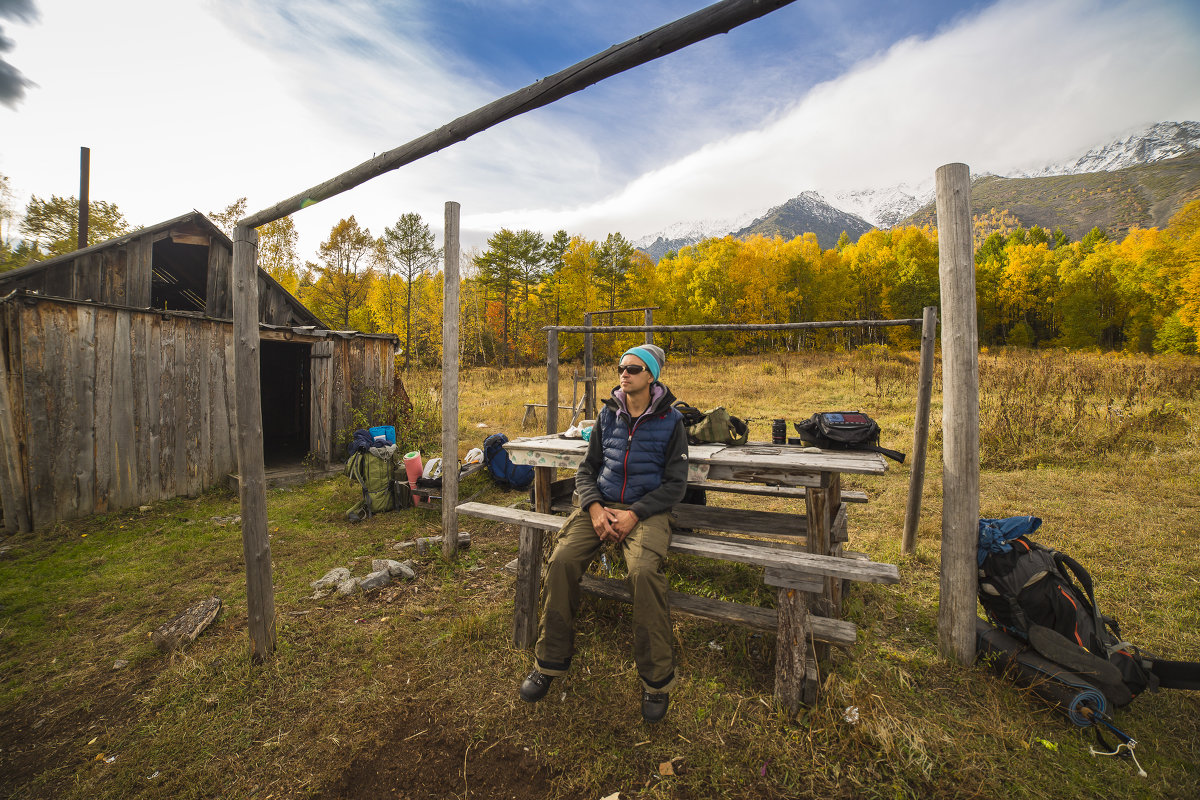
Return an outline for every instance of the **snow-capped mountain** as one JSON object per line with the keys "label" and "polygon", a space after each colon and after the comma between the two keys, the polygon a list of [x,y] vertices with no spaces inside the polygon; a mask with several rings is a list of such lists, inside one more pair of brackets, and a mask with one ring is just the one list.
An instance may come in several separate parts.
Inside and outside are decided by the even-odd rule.
{"label": "snow-capped mountain", "polygon": [[823,249],[833,247],[844,230],[854,241],[863,233],[871,228],[872,224],[860,217],[830,205],[817,191],[806,191],[773,208],[749,225],[732,234],[739,238],[757,234],[769,237],[780,236],[787,240],[809,232],[815,233]]}
{"label": "snow-capped mountain", "polygon": [[1192,121],[1179,122],[1162,122],[1118,140],[1093,148],[1073,161],[1049,165],[1036,170],[1013,173],[1005,177],[1038,177],[1112,171],[1143,164],[1148,164],[1185,155],[1200,149],[1200,123]]}
{"label": "snow-capped mountain", "polygon": [[656,261],[668,252],[678,250],[683,247],[695,244],[707,238],[721,238],[750,224],[762,212],[749,212],[734,218],[698,220],[675,223],[663,230],[632,241],[633,245],[647,254]]}
{"label": "snow-capped mountain", "polygon": [[[879,228],[889,228],[912,216],[934,201],[934,182],[930,179],[915,185],[903,183],[887,187],[868,187],[834,194],[828,202],[814,191],[806,191],[765,212],[749,213],[738,219],[682,222],[633,243],[656,260],[666,253],[708,238],[728,235],[745,236],[756,233],[788,236],[810,231],[817,233],[824,247],[833,246],[825,241],[832,230],[834,239],[845,229],[855,240],[865,228],[858,224],[863,221]],[[1200,150],[1200,121],[1162,122],[1104,145],[1097,146],[1075,159],[1026,171],[1013,171],[998,177],[1013,178],[1030,178],[1110,171],[1177,158]],[[972,176],[978,178],[993,173],[979,172]]]}
{"label": "snow-capped mountain", "polygon": [[888,228],[909,216],[929,202],[934,196],[933,180],[919,185],[905,183],[883,188],[869,188],[835,193],[831,199],[831,204],[837,208],[859,217],[880,228]]}

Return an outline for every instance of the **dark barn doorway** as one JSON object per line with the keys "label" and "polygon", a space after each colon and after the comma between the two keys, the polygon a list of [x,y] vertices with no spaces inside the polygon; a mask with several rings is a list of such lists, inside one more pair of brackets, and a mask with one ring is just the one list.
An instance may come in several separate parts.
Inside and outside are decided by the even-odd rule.
{"label": "dark barn doorway", "polygon": [[260,377],[262,408],[264,459],[266,467],[299,464],[310,450],[309,411],[310,379],[309,361],[311,344],[264,340],[260,341]]}

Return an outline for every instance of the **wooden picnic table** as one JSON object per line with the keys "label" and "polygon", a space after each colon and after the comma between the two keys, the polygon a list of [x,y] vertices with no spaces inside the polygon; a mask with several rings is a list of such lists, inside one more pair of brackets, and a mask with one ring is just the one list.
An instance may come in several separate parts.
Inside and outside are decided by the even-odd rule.
{"label": "wooden picnic table", "polygon": [[[777,589],[777,629],[776,696],[789,707],[814,700],[816,688],[812,660],[827,657],[829,644],[814,640],[809,614],[835,621],[841,617],[843,580],[895,583],[899,578],[895,567],[846,557],[842,546],[848,539],[846,505],[841,486],[841,474],[883,475],[887,464],[878,452],[825,451],[791,445],[751,443],[738,446],[707,444],[689,446],[689,484],[707,489],[772,494],[803,491],[804,516],[757,510],[676,506],[677,521],[687,527],[804,537],[807,555],[794,549],[754,547],[748,555],[745,540],[704,541],[704,537],[674,536],[672,550],[765,566],[764,581]],[[504,445],[514,463],[535,467],[534,513],[549,514],[552,509],[551,485],[557,468],[577,469],[586,455],[587,442],[554,434],[513,440]],[[541,552],[542,529],[524,528],[514,623],[514,642],[530,647],[536,637],[537,609],[541,562],[532,554]],[[865,501],[865,496],[857,492],[854,500]]]}

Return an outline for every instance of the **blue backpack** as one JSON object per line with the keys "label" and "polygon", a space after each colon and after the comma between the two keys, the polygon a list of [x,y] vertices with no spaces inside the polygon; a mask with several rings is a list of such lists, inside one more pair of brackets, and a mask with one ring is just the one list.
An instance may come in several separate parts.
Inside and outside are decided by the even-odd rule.
{"label": "blue backpack", "polygon": [[483,442],[483,459],[489,473],[497,484],[507,489],[520,490],[527,488],[534,480],[534,467],[513,464],[503,445],[509,441],[508,437],[502,433],[489,435]]}

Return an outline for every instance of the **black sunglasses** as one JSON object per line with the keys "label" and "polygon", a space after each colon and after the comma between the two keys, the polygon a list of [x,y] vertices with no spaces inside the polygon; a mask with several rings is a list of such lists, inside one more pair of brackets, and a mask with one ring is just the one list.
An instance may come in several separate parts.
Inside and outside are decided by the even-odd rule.
{"label": "black sunglasses", "polygon": [[644,366],[632,364],[627,365],[618,365],[617,370],[619,375],[627,372],[631,375],[638,375],[646,369]]}

